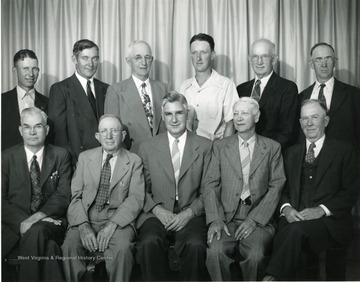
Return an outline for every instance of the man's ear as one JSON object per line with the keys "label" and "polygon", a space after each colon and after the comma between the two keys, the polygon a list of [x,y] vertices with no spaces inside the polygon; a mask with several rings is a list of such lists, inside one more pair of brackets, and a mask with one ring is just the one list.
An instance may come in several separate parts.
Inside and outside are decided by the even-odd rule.
{"label": "man's ear", "polygon": [[99,141],[100,144],[100,136],[99,132],[96,132],[95,134],[95,138]]}
{"label": "man's ear", "polygon": [[124,141],[127,134],[126,130],[123,130],[122,133],[122,138],[121,142],[123,142]]}

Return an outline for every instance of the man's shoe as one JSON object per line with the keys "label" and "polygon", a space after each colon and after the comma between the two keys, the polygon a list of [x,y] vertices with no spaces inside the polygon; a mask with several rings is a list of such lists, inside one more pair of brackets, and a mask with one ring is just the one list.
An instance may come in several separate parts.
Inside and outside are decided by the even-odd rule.
{"label": "man's shoe", "polygon": [[275,277],[270,275],[266,275],[263,279],[262,281],[280,281]]}

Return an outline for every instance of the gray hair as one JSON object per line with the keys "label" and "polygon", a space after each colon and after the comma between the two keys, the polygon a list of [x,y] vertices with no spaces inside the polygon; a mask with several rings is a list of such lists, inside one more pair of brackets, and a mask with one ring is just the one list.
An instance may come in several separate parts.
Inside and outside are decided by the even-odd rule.
{"label": "gray hair", "polygon": [[233,108],[234,110],[237,105],[237,104],[242,103],[247,103],[253,106],[253,109],[257,112],[255,113],[259,112],[259,107],[260,109],[258,102],[254,99],[250,97],[242,97],[238,99],[233,106]]}
{"label": "gray hair", "polygon": [[[100,125],[101,121],[107,118],[112,118],[117,120],[120,124],[120,130],[123,130],[123,124],[119,116],[118,116],[111,114],[105,114],[101,116],[99,120],[98,126]],[[99,131],[99,126],[98,129]]]}
{"label": "gray hair", "polygon": [[316,99],[308,99],[304,100],[301,104],[301,108],[302,108],[307,105],[311,104],[315,104],[319,105],[326,115],[328,115],[328,110],[325,104]]}
{"label": "gray hair", "polygon": [[187,99],[181,94],[175,91],[172,91],[168,93],[164,96],[162,103],[162,113],[164,110],[164,108],[167,103],[180,102],[184,107],[187,112],[189,109]]}
{"label": "gray hair", "polygon": [[251,52],[253,48],[257,43],[263,43],[267,44],[270,48],[270,52],[274,55],[276,55],[276,45],[274,43],[267,39],[264,38],[260,39],[259,39],[253,42],[251,46]]}
{"label": "gray hair", "polygon": [[142,43],[142,44],[146,44],[149,48],[150,49],[150,53],[152,56],[152,51],[150,46],[146,41],[142,40],[135,40],[131,41],[128,47],[127,54],[127,58],[129,58],[133,50],[134,46],[135,46]]}
{"label": "gray hair", "polygon": [[21,113],[20,115],[21,119],[21,125],[23,122],[23,120],[26,115],[33,115],[37,114],[41,115],[42,119],[42,121],[43,125],[47,125],[47,121],[48,117],[46,113],[40,109],[36,107],[28,107],[30,108],[25,108]]}

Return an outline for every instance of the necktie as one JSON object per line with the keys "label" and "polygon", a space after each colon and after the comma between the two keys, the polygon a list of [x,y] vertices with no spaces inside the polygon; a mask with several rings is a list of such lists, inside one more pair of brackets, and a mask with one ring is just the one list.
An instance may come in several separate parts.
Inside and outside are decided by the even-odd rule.
{"label": "necktie", "polygon": [[37,211],[41,203],[42,199],[42,193],[40,185],[40,168],[38,163],[36,159],[36,155],[34,155],[32,159],[32,161],[30,165],[30,175],[32,191],[31,211],[34,213]]}
{"label": "necktie", "polygon": [[243,178],[243,186],[241,196],[241,198],[243,201],[250,196],[249,183],[250,162],[250,152],[248,144],[245,140],[242,144],[241,153],[241,162]]}
{"label": "necktie", "polygon": [[95,206],[99,212],[103,209],[105,203],[107,203],[110,184],[111,172],[111,167],[109,161],[113,156],[112,154],[108,154],[106,158],[105,162],[101,171],[100,179],[100,183],[98,193],[96,197],[95,204]]}
{"label": "necktie", "polygon": [[305,157],[305,161],[309,164],[312,164],[313,163],[315,159],[314,148],[316,147],[315,143],[311,143],[309,147],[308,151]]}
{"label": "necktie", "polygon": [[32,90],[27,91],[23,97],[22,99],[24,102],[24,110],[25,108],[34,107],[34,98],[33,98],[35,95],[34,89],[30,89]]}
{"label": "necktie", "polygon": [[96,118],[97,118],[96,101],[96,100],[93,93],[91,89],[91,82],[89,79],[87,82],[87,96],[90,104],[92,108]]}
{"label": "necktie", "polygon": [[252,92],[251,97],[257,101],[261,100],[260,99],[260,87],[261,81],[258,79],[255,84],[255,86]]}
{"label": "necktie", "polygon": [[318,98],[318,100],[322,103],[327,107],[326,99],[324,95],[324,90],[323,90],[326,85],[325,84],[321,84],[320,87]]}
{"label": "necktie", "polygon": [[174,175],[176,184],[176,200],[178,200],[178,184],[180,169],[180,152],[178,146],[179,140],[177,139],[175,139],[173,143],[171,156],[172,158],[173,167],[174,171]]}
{"label": "necktie", "polygon": [[146,83],[142,83],[141,88],[142,86],[141,91],[143,99],[143,105],[146,117],[147,117],[149,125],[152,130],[153,127],[153,115],[151,105],[151,101],[149,96],[146,91]]}

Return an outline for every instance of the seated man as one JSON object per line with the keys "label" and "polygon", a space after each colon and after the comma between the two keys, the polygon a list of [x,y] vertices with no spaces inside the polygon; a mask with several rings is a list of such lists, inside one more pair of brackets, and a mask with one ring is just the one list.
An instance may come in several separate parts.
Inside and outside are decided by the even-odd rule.
{"label": "seated man", "polygon": [[176,254],[182,259],[178,278],[182,281],[192,281],[204,279],[206,272],[205,262],[206,256],[206,229],[202,198],[203,176],[208,166],[211,155],[211,143],[208,139],[196,135],[186,130],[186,125],[189,108],[185,97],[173,91],[165,96],[162,103],[162,118],[168,131],[141,143],[139,153],[144,163],[144,172],[146,183],[146,196],[144,208],[137,222],[138,231],[137,256],[145,281],[160,281],[169,280],[168,252],[172,237],[175,241],[174,246]]}
{"label": "seated man", "polygon": [[208,238],[207,266],[211,279],[218,281],[231,280],[230,265],[234,263],[236,252],[240,252],[241,258],[240,264],[245,281],[261,280],[265,275],[265,271],[271,250],[271,245],[274,233],[274,229],[272,217],[278,203],[285,180],[280,144],[274,140],[255,134],[255,125],[258,121],[260,116],[259,105],[252,97],[242,97],[235,104],[233,108],[233,121],[238,134],[214,142],[213,147],[212,159],[204,183],[204,195],[206,220],[209,225]]}
{"label": "seated man", "polygon": [[108,114],[100,118],[98,131],[95,136],[102,146],[80,153],[77,167],[71,184],[72,198],[68,211],[69,228],[62,248],[64,257],[77,258],[64,261],[64,268],[67,281],[79,281],[86,272],[86,258],[89,254],[97,252],[103,253],[110,281],[129,281],[134,261],[133,251],[135,238],[135,230],[133,223],[144,205],[144,185],[143,168],[141,160],[138,156],[124,149],[121,144],[125,137],[122,124],[118,117]]}
{"label": "seated man", "polygon": [[266,271],[268,275],[263,279],[268,281],[280,279],[288,280],[296,273],[302,251],[308,251],[317,254],[331,248],[334,244],[349,245],[351,241],[352,231],[352,220],[351,209],[357,200],[357,196],[360,185],[358,172],[359,164],[355,148],[350,143],[333,140],[325,135],[325,129],[329,122],[326,106],[318,100],[305,100],[302,105],[300,122],[306,141],[290,147],[286,153],[284,159],[287,180],[283,194],[280,201],[280,211],[282,215],[279,222],[279,231],[275,237],[273,247],[273,255]]}
{"label": "seated man", "polygon": [[18,258],[21,262],[19,277],[19,281],[59,281],[63,279],[62,267],[59,260],[50,260],[57,255],[61,256],[61,247],[66,229],[66,211],[70,202],[70,186],[71,174],[70,155],[65,149],[49,145],[44,145],[45,139],[49,131],[46,113],[35,107],[30,107],[23,110],[21,114],[19,130],[24,143],[10,148],[3,152],[2,157],[2,257],[5,257],[16,248],[18,248]]}

